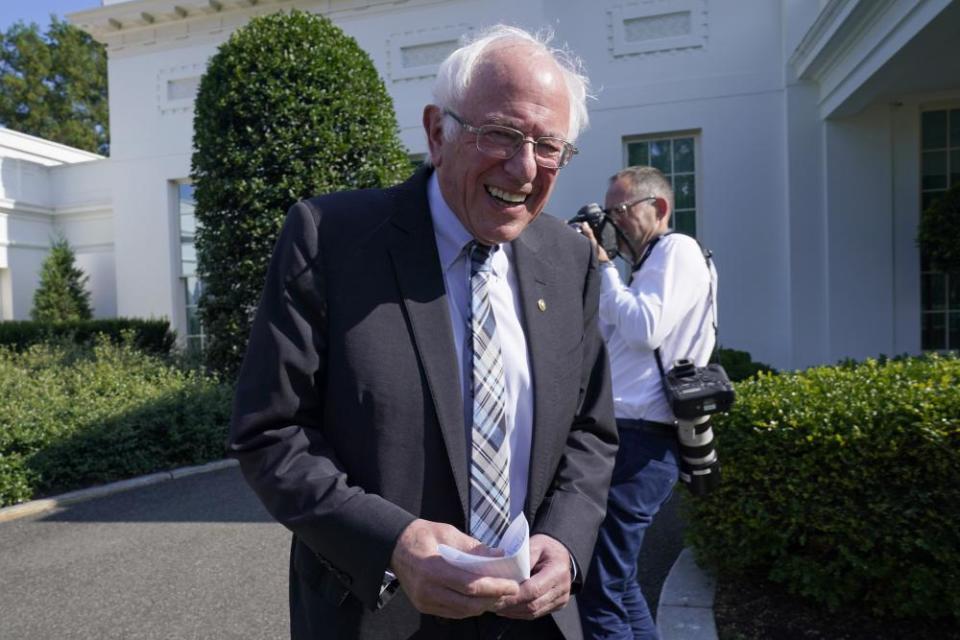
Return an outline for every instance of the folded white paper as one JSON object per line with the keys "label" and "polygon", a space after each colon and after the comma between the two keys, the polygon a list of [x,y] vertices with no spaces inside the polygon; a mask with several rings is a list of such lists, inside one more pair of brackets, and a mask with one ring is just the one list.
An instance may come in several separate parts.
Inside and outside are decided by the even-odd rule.
{"label": "folded white paper", "polygon": [[510,579],[522,582],[530,577],[529,536],[529,527],[524,514],[520,513],[509,526],[497,548],[505,554],[498,557],[481,556],[461,551],[444,544],[438,544],[438,552],[449,563],[471,573],[478,575]]}

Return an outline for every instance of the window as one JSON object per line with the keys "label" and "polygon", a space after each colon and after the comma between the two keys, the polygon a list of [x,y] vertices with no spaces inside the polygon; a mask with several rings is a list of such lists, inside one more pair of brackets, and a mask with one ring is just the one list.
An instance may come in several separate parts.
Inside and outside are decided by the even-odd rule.
{"label": "window", "polygon": [[[927,110],[921,114],[921,208],[926,209],[949,188],[960,183],[960,109]],[[960,349],[960,274],[936,271],[931,268],[925,256],[921,256],[921,347],[925,350],[939,350]]]}
{"label": "window", "polygon": [[203,287],[202,282],[197,276],[197,260],[194,240],[197,226],[194,213],[195,207],[193,184],[178,184],[178,198],[180,250],[180,278],[183,286],[186,315],[186,348],[188,352],[196,354],[202,352],[206,345],[206,337],[198,312],[199,301]]}
{"label": "window", "polygon": [[692,134],[659,136],[636,140],[627,140],[626,145],[626,161],[628,166],[639,165],[649,165],[661,170],[673,186],[674,196],[674,212],[671,218],[671,228],[696,238],[697,224],[696,174],[696,139]]}

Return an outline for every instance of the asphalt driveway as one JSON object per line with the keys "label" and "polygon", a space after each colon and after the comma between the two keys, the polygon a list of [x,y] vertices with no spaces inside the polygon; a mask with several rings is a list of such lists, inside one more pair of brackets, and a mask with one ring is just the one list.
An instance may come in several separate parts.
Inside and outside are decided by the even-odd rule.
{"label": "asphalt driveway", "polygon": [[[34,517],[0,524],[0,640],[97,639],[282,639],[288,637],[287,588],[286,580],[289,533],[271,520],[234,467],[74,504]],[[665,507],[647,538],[640,561],[645,577],[643,586],[654,611],[661,584],[681,548],[680,523],[674,500]]]}

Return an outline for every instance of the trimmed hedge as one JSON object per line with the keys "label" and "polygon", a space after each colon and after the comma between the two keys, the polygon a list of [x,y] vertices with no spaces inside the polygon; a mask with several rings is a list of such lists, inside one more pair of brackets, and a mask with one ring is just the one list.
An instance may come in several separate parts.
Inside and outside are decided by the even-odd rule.
{"label": "trimmed hedge", "polygon": [[195,100],[194,141],[191,176],[195,185],[199,276],[204,284],[199,311],[208,341],[205,353],[207,366],[228,376],[239,369],[271,256],[287,210],[298,200],[334,191],[389,186],[409,176],[412,167],[400,139],[391,97],[369,55],[349,36],[324,16],[296,10],[255,17],[232,34],[210,59]]}
{"label": "trimmed hedge", "polygon": [[717,350],[717,360],[724,368],[730,380],[736,382],[750,378],[760,372],[771,373],[778,373],[774,368],[764,363],[753,361],[750,353],[740,350],[719,347]]}
{"label": "trimmed hedge", "polygon": [[129,344],[116,345],[103,338],[93,346],[35,344],[18,353],[8,347],[0,348],[0,484],[0,507],[49,494],[190,464],[198,464],[223,457],[232,390],[215,378],[196,371],[180,370],[161,357],[144,354]]}
{"label": "trimmed hedge", "polygon": [[19,351],[36,343],[64,341],[92,345],[98,335],[105,335],[112,343],[119,344],[127,340],[125,333],[132,333],[132,342],[135,347],[146,352],[163,355],[169,354],[176,340],[167,320],[124,318],[81,320],[64,322],[8,321],[0,322],[0,346],[7,346]]}
{"label": "trimmed hedge", "polygon": [[737,385],[738,400],[729,414],[715,418],[724,474],[720,488],[710,496],[686,501],[690,513],[688,535],[703,560],[725,573],[741,576],[759,573],[833,610],[848,604],[862,605],[882,616],[941,618],[960,611],[960,359],[933,356],[815,368],[799,373],[760,376]]}

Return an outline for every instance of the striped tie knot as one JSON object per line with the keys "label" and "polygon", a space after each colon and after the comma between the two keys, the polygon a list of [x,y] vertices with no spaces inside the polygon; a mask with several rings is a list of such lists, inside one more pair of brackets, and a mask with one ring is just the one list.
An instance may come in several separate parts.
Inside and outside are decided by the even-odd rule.
{"label": "striped tie knot", "polygon": [[499,247],[496,245],[486,245],[474,240],[467,245],[467,250],[471,263],[471,277],[475,276],[477,273],[488,272],[492,270],[492,256]]}

